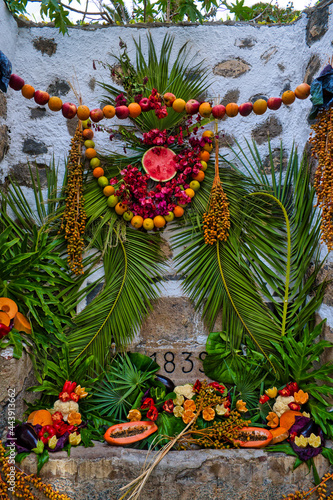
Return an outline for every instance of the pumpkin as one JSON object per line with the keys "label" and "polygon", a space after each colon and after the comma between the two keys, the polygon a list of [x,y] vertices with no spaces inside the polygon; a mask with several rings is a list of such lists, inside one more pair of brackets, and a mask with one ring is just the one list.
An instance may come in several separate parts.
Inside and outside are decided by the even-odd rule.
{"label": "pumpkin", "polygon": [[42,410],[35,411],[31,413],[28,417],[27,422],[33,425],[37,425],[38,424],[42,426],[51,425],[52,427],[53,423],[53,422],[51,413],[47,410],[42,409]]}
{"label": "pumpkin", "polygon": [[272,433],[273,438],[270,444],[273,444],[278,443],[283,441],[289,437],[289,432],[286,428],[282,427],[277,427],[273,429],[270,429],[271,435]]}
{"label": "pumpkin", "polygon": [[[266,446],[271,442],[272,438],[272,434],[268,429],[255,427],[245,427],[239,430],[239,439],[234,440],[234,444],[246,448],[262,448]],[[254,440],[250,440],[254,435],[257,438]],[[248,436],[250,439],[247,439]]]}
{"label": "pumpkin", "polygon": [[302,390],[300,389],[299,391],[294,393],[294,396],[295,402],[301,405],[306,403],[308,401],[309,397],[308,393],[306,393]]}
{"label": "pumpkin", "polygon": [[279,423],[279,418],[275,412],[269,412],[269,413],[266,418],[267,420],[267,424],[269,427],[274,428],[278,427]]}
{"label": "pumpkin", "polygon": [[31,326],[29,321],[22,313],[18,312],[16,313],[14,320],[14,328],[21,332],[26,332],[24,333],[30,334],[31,332]]}
{"label": "pumpkin", "polygon": [[285,428],[285,429],[289,431],[290,428],[294,425],[296,416],[302,416],[302,413],[297,411],[289,410],[282,414],[280,418],[280,426]]}
{"label": "pumpkin", "polygon": [[134,443],[138,441],[142,440],[146,438],[153,433],[157,431],[158,427],[154,422],[150,421],[138,421],[134,422],[130,422],[118,424],[112,426],[104,433],[104,438],[109,444],[114,445],[122,446]]}
{"label": "pumpkin", "polygon": [[4,324],[5,326],[9,326],[11,320],[9,316],[6,312],[2,311],[0,311],[0,323]]}
{"label": "pumpkin", "polygon": [[0,297],[0,310],[1,310],[8,314],[8,315],[12,320],[14,318],[18,311],[18,307],[14,301],[13,300],[6,297]]}

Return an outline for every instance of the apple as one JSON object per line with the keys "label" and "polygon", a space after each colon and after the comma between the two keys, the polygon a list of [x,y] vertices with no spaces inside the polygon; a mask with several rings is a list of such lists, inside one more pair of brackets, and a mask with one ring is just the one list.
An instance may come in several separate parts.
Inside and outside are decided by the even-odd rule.
{"label": "apple", "polygon": [[148,98],[142,98],[139,103],[140,106],[142,110],[142,112],[146,112],[150,110],[151,108],[150,102]]}
{"label": "apple", "polygon": [[310,85],[306,84],[308,83],[303,83],[299,85],[298,85],[296,89],[295,90],[295,94],[298,99],[306,99],[310,94]]}
{"label": "apple", "polygon": [[252,112],[253,106],[251,102],[247,102],[240,105],[239,106],[238,110],[240,114],[240,115],[245,117],[249,115]]}
{"label": "apple", "polygon": [[71,119],[76,115],[77,109],[76,105],[72,103],[67,102],[63,104],[62,109],[62,113],[65,118],[70,119]]}
{"label": "apple", "polygon": [[17,91],[21,90],[24,85],[25,82],[24,81],[21,77],[15,74],[11,74],[9,82],[9,86],[14,90]]}
{"label": "apple", "polygon": [[225,106],[224,106],[221,104],[213,106],[212,110],[212,114],[214,118],[217,118],[222,119],[225,114]]}
{"label": "apple", "polygon": [[129,115],[130,113],[128,107],[123,105],[124,106],[119,106],[115,108],[116,114],[116,116],[120,119],[126,119]]}
{"label": "apple", "polygon": [[198,113],[200,104],[197,100],[193,99],[191,99],[186,103],[185,107],[186,113],[190,115],[194,115],[194,114]]}
{"label": "apple", "polygon": [[47,104],[50,98],[49,94],[47,92],[39,90],[37,90],[34,95],[34,99],[36,103],[40,105],[44,105]]}
{"label": "apple", "polygon": [[267,104],[267,105],[270,110],[278,110],[280,107],[282,103],[282,99],[278,97],[272,97],[268,99]]}
{"label": "apple", "polygon": [[96,108],[90,111],[90,117],[92,121],[96,123],[97,122],[101,121],[104,117],[103,111],[99,108]]}
{"label": "apple", "polygon": [[172,93],[168,92],[169,93],[164,94],[163,98],[166,106],[168,107],[172,107],[173,102],[176,100],[176,96]]}

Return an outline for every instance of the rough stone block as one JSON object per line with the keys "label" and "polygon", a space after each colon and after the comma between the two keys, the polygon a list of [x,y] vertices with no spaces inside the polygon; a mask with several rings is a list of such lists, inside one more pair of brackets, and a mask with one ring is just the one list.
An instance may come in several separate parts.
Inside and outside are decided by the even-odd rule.
{"label": "rough stone block", "polygon": [[6,125],[4,124],[2,125],[0,125],[0,162],[2,161],[9,148],[9,144],[8,129]]}
{"label": "rough stone block", "polygon": [[7,99],[6,95],[2,92],[0,92],[0,118],[2,118],[6,119],[7,117]]}
{"label": "rough stone block", "polygon": [[226,78],[237,78],[251,69],[251,65],[247,63],[247,62],[240,58],[233,59],[227,60],[221,62],[214,66],[213,73],[216,75],[222,76]]}
{"label": "rough stone block", "polygon": [[271,46],[261,54],[260,59],[264,61],[264,65],[265,64],[277,53],[278,49],[278,47],[276,46]]}
{"label": "rough stone block", "polygon": [[252,134],[252,138],[260,145],[264,143],[264,142],[268,142],[269,138],[273,138],[281,135],[283,130],[281,123],[276,117],[272,116],[257,127],[253,129]]}
{"label": "rough stone block", "polygon": [[318,76],[317,74],[319,71],[321,67],[321,62],[320,57],[316,54],[312,54],[308,62],[305,73],[304,82],[309,84],[310,85],[311,85],[313,78]]}
{"label": "rough stone block", "polygon": [[59,97],[64,96],[69,93],[70,89],[70,88],[69,84],[65,81],[64,80],[56,79],[53,83],[48,86],[47,91],[50,95],[51,96],[55,96]]}
{"label": "rough stone block", "polygon": [[[274,148],[272,151],[272,158],[274,169],[275,172],[280,171],[281,159],[281,149],[279,148]],[[262,168],[264,172],[268,175],[272,174],[271,173],[271,162],[270,155],[267,155],[265,159],[263,161]],[[287,167],[288,161],[288,156],[285,150],[282,150],[282,171],[285,171]]]}
{"label": "rough stone block", "polygon": [[329,2],[322,2],[322,5],[315,8],[311,9],[308,21],[306,28],[306,43],[310,46],[314,43],[321,39],[328,29],[329,7]]}
{"label": "rough stone block", "polygon": [[257,42],[257,40],[253,38],[249,37],[244,38],[236,39],[234,45],[239,48],[252,48]]}
{"label": "rough stone block", "polygon": [[55,38],[47,39],[49,38],[38,37],[33,40],[33,45],[36,50],[40,51],[43,55],[46,54],[50,57],[54,54],[56,53],[57,48],[57,44],[54,39]]}
{"label": "rough stone block", "polygon": [[22,150],[25,153],[35,156],[42,154],[47,153],[47,148],[44,142],[39,142],[34,139],[30,138],[26,138],[24,142]]}
{"label": "rough stone block", "polygon": [[47,187],[47,177],[46,172],[49,167],[45,163],[32,162],[28,164],[23,163],[19,163],[11,167],[9,171],[9,176],[15,179],[19,185],[28,187],[32,188],[33,184],[30,173],[29,166],[30,166],[31,171],[34,181],[37,182],[37,174],[38,172],[39,181],[42,188]]}

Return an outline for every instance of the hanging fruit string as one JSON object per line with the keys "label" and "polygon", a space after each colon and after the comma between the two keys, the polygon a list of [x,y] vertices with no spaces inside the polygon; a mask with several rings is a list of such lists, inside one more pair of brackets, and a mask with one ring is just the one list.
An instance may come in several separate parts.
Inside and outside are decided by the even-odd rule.
{"label": "hanging fruit string", "polygon": [[[222,187],[219,172],[219,147],[218,140],[215,138],[215,175],[210,195],[208,211],[203,214],[203,226],[205,243],[212,245],[218,240],[222,241],[226,241],[229,235],[230,223],[230,219],[229,204],[227,196]],[[215,125],[215,135],[217,135],[218,130],[217,119]]]}
{"label": "hanging fruit string", "polygon": [[70,270],[77,275],[83,274],[82,254],[84,246],[84,241],[83,236],[85,231],[86,213],[84,208],[83,187],[83,170],[81,150],[81,146],[83,142],[82,133],[82,125],[80,120],[71,143],[71,147],[67,166],[68,170],[68,178],[66,190],[66,206],[61,223],[60,232],[65,232],[65,237],[67,241],[68,263]]}
{"label": "hanging fruit string", "polygon": [[333,108],[329,108],[328,110],[324,110],[319,113],[316,123],[312,127],[315,132],[314,136],[309,139],[312,146],[312,154],[318,161],[318,166],[315,175],[314,185],[317,195],[317,202],[316,206],[320,207],[322,212],[321,231],[321,239],[327,246],[328,251],[333,250],[333,158]]}

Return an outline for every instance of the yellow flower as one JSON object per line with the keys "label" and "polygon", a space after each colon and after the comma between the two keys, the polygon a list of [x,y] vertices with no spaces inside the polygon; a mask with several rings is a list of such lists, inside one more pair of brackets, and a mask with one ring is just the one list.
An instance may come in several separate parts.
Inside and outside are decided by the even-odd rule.
{"label": "yellow flower", "polygon": [[217,405],[215,409],[216,409],[216,413],[219,415],[224,415],[229,412],[229,408],[226,408],[222,403],[221,405]]}
{"label": "yellow flower", "polygon": [[81,386],[79,385],[75,388],[74,392],[78,395],[80,399],[85,398],[88,394],[88,392],[85,392],[85,388],[81,388]]}
{"label": "yellow flower", "polygon": [[186,410],[182,413],[182,419],[185,424],[186,424],[190,423],[192,419],[193,419],[195,415],[193,411],[190,409]]}
{"label": "yellow flower", "polygon": [[189,384],[184,384],[186,385],[175,387],[174,391],[177,395],[181,395],[187,398],[188,399],[192,399],[195,394],[193,391],[193,385]]}
{"label": "yellow flower", "polygon": [[308,438],[307,438],[302,435],[300,436],[296,436],[295,439],[295,443],[298,447],[305,448],[308,444]]}
{"label": "yellow flower", "polygon": [[204,420],[209,421],[213,420],[215,416],[215,411],[214,409],[210,407],[207,407],[203,409],[202,416]]}
{"label": "yellow flower", "polygon": [[137,409],[131,409],[128,414],[127,417],[128,420],[132,422],[137,421],[141,421],[142,416],[140,411]]}
{"label": "yellow flower", "polygon": [[303,411],[305,412],[302,412],[302,414],[304,417],[311,418],[311,415],[307,412]]}
{"label": "yellow flower", "polygon": [[181,417],[183,412],[184,412],[184,408],[182,406],[178,405],[176,405],[173,410],[173,414],[177,417]]}
{"label": "yellow flower", "polygon": [[72,446],[76,446],[80,444],[81,440],[81,436],[79,432],[78,434],[75,432],[69,435],[69,442]]}
{"label": "yellow flower", "polygon": [[312,432],[310,436],[308,439],[308,444],[311,446],[315,448],[317,448],[321,446],[321,437],[319,436],[315,436],[314,432],[313,434]]}
{"label": "yellow flower", "polygon": [[56,447],[58,439],[57,438],[55,434],[48,442],[48,444],[47,442],[49,448],[53,450]]}
{"label": "yellow flower", "polygon": [[174,405],[181,405],[183,404],[185,399],[184,396],[177,394],[177,396],[173,401]]}
{"label": "yellow flower", "polygon": [[265,394],[271,398],[275,398],[276,397],[278,392],[276,387],[272,387],[274,388],[270,388],[266,390],[265,389]]}
{"label": "yellow flower", "polygon": [[67,421],[69,425],[78,425],[82,423],[81,414],[76,412],[70,412],[68,416]]}
{"label": "yellow flower", "polygon": [[243,400],[238,400],[236,403],[236,407],[237,411],[242,412],[246,412],[248,411],[246,407],[246,402],[242,401]]}

